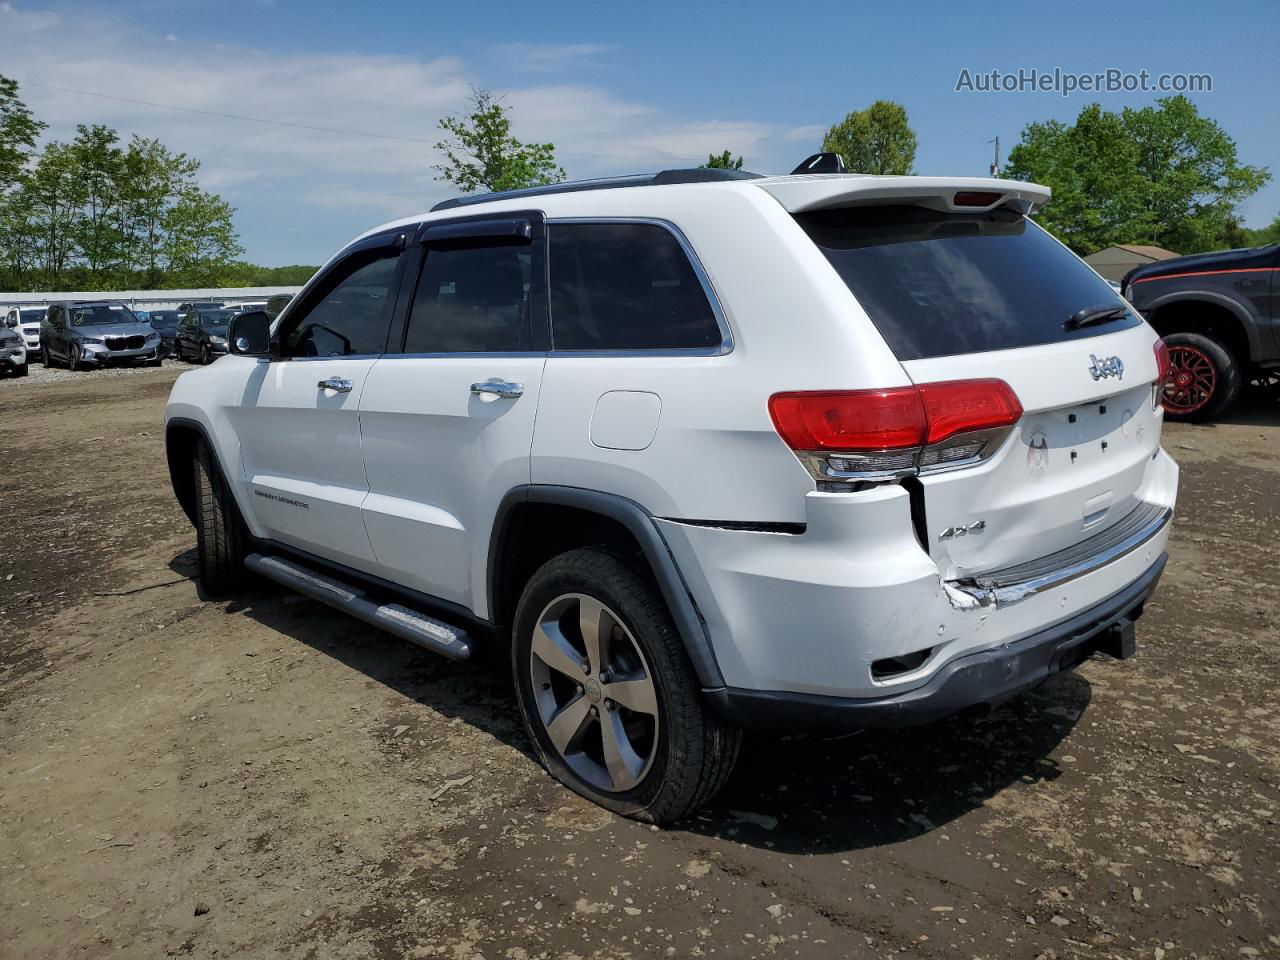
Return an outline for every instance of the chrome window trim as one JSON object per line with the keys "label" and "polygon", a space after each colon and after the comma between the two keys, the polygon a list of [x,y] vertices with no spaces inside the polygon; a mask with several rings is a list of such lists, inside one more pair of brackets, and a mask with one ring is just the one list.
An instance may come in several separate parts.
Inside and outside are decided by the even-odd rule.
{"label": "chrome window trim", "polygon": [[545,358],[549,353],[544,350],[530,350],[524,351],[450,352],[426,352],[410,353],[388,352],[379,356],[382,360],[396,360],[412,359],[419,360],[442,359],[514,359]]}
{"label": "chrome window trim", "polygon": [[295,356],[285,357],[269,356],[255,358],[275,363],[303,363],[323,361],[348,360],[365,360],[378,359],[387,355],[384,353],[361,353],[357,354],[335,354],[316,356]]}
{"label": "chrome window trim", "polygon": [[616,216],[548,218],[547,257],[548,279],[551,270],[550,227],[562,224],[643,224],[657,226],[666,230],[676,239],[692,268],[708,301],[721,334],[721,343],[718,347],[686,348],[559,350],[555,349],[555,322],[550,307],[550,282],[547,291],[552,343],[552,348],[547,355],[553,358],[592,357],[607,358],[636,357],[716,357],[731,354],[735,347],[734,334],[715,287],[688,239],[675,223],[661,218]]}

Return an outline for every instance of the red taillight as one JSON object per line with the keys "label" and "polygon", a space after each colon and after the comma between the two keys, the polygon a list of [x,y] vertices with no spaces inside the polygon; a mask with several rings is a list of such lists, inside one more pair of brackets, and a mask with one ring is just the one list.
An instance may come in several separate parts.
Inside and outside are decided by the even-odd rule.
{"label": "red taillight", "polygon": [[1158,373],[1156,383],[1162,385],[1168,381],[1171,373],[1171,361],[1168,347],[1163,339],[1159,339],[1153,345],[1157,366]]}
{"label": "red taillight", "polygon": [[877,390],[779,393],[769,399],[769,410],[777,431],[792,449],[814,451],[856,451],[896,449],[919,446],[922,442],[927,426],[920,396],[913,386]]}
{"label": "red taillight", "polygon": [[793,392],[774,394],[767,405],[776,430],[789,447],[797,453],[819,480],[851,479],[872,474],[895,474],[977,460],[995,448],[1004,436],[971,435],[1013,426],[1024,411],[1014,391],[1001,379],[980,379],[942,382],[874,390]]}
{"label": "red taillight", "polygon": [[960,191],[953,195],[953,205],[959,207],[988,207],[994,205],[1001,198],[1002,194],[998,192],[980,191]]}
{"label": "red taillight", "polygon": [[938,443],[957,434],[1002,427],[1016,423],[1024,411],[1014,391],[1003,381],[998,378],[921,384],[918,388],[922,398],[928,423],[927,444]]}

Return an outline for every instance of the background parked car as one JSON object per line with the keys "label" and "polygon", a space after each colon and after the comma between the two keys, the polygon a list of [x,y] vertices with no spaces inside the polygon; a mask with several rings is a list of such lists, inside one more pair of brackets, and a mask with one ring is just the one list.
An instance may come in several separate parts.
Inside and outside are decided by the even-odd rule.
{"label": "background parked car", "polygon": [[40,323],[44,316],[46,307],[40,306],[27,307],[15,306],[8,309],[4,323],[7,328],[16,330],[25,342],[28,360],[35,359],[40,355]]}
{"label": "background parked car", "polygon": [[51,304],[42,323],[40,335],[43,362],[46,367],[52,366],[55,360],[64,363],[71,370],[96,368],[104,365],[145,363],[150,366],[159,366],[162,361],[162,337],[150,325],[139,320],[126,305],[117,301],[99,301],[71,301]]}
{"label": "background parked car", "polygon": [[150,311],[149,321],[152,327],[161,335],[164,348],[164,356],[171,357],[176,356],[176,331],[182,315],[178,310],[163,309]]}
{"label": "background parked car", "polygon": [[1170,351],[1171,373],[1164,390],[1163,404],[1169,417],[1187,420],[1209,420],[1227,411],[1246,381],[1254,379],[1270,380],[1280,376],[1280,341],[1273,335],[1280,317],[1280,243],[1263,246],[1166,259],[1135,268],[1123,277],[1124,296],[1135,306],[1163,338]]}
{"label": "background parked car", "polygon": [[26,347],[22,337],[18,334],[16,330],[7,326],[0,326],[0,371],[22,377],[28,375],[28,363]]}
{"label": "background parked car", "polygon": [[274,320],[283,310],[294,297],[290,294],[277,294],[268,298],[263,308],[271,320]]}
{"label": "background parked car", "polygon": [[190,310],[215,310],[224,308],[224,301],[200,301],[198,302],[190,302],[179,304],[177,310],[180,314],[184,314]]}
{"label": "background parked car", "polygon": [[267,303],[264,299],[254,301],[243,301],[224,304],[224,309],[230,310],[238,314],[239,313],[256,310],[265,310]]}
{"label": "background parked car", "polygon": [[178,359],[196,360],[202,364],[207,364],[228,351],[227,342],[228,325],[235,312],[231,310],[217,309],[213,310],[193,309],[187,311],[178,325],[176,333],[176,355]]}

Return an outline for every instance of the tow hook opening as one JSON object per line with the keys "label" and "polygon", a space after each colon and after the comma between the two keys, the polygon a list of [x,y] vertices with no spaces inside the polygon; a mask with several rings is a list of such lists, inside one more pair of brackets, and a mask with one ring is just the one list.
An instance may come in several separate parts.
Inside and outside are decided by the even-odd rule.
{"label": "tow hook opening", "polygon": [[893,657],[885,658],[874,661],[871,666],[871,672],[873,680],[882,681],[887,680],[910,673],[921,667],[931,656],[935,648],[929,647],[924,649]]}

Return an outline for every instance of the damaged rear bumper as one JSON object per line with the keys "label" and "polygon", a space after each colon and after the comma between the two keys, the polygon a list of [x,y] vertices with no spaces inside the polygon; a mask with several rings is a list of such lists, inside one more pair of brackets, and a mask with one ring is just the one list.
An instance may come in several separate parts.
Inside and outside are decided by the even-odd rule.
{"label": "damaged rear bumper", "polygon": [[1162,575],[1168,556],[1164,553],[1136,580],[1112,596],[1061,623],[1007,644],[961,656],[938,669],[925,685],[881,698],[845,698],[799,693],[726,688],[705,693],[729,720],[745,729],[774,734],[810,733],[831,735],[861,729],[900,728],[928,723],[974,708],[990,709],[1036,686],[1055,673],[1072,669],[1097,651],[1123,660],[1135,652],[1134,625]]}
{"label": "damaged rear bumper", "polygon": [[1158,535],[1172,519],[1174,510],[1161,504],[1143,502],[1121,520],[1106,530],[1069,548],[1036,560],[964,580],[943,582],[952,603],[962,609],[982,606],[1008,606],[1097,571],[1146,544]]}

